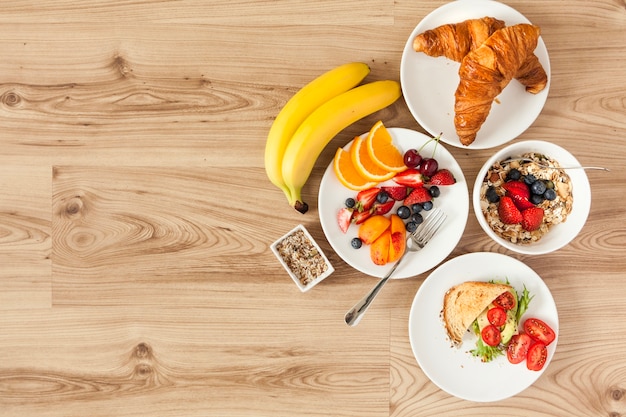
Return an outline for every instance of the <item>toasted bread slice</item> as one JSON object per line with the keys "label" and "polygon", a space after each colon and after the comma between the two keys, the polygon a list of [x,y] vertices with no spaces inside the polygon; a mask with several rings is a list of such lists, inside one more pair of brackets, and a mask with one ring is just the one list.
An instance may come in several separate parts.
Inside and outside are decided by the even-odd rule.
{"label": "toasted bread slice", "polygon": [[443,318],[446,329],[451,340],[457,345],[461,343],[464,334],[473,322],[489,304],[506,291],[512,290],[509,285],[485,282],[469,281],[450,288],[444,296],[443,314]]}

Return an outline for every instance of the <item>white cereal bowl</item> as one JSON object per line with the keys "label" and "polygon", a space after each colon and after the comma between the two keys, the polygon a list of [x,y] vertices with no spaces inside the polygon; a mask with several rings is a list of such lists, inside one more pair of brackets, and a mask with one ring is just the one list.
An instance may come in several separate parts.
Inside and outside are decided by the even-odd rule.
{"label": "white cereal bowl", "polygon": [[570,169],[566,171],[572,182],[573,203],[571,212],[565,222],[553,226],[539,241],[528,244],[516,244],[500,237],[490,227],[482,211],[480,201],[480,189],[483,181],[490,167],[499,161],[512,157],[517,157],[528,152],[536,152],[547,156],[557,161],[562,167],[577,166],[581,165],[573,155],[563,148],[550,142],[535,140],[528,140],[514,143],[501,149],[486,161],[477,175],[473,190],[472,202],[475,214],[480,225],[488,236],[503,247],[518,253],[534,255],[546,254],[560,249],[568,244],[576,237],[583,227],[589,214],[591,202],[591,193],[588,179],[583,169]]}
{"label": "white cereal bowl", "polygon": [[[289,275],[300,290],[302,292],[306,292],[322,281],[334,272],[334,269],[330,262],[320,247],[305,227],[301,224],[299,224],[274,242],[271,244],[271,250]],[[321,256],[321,258],[326,265],[326,271],[325,271],[314,279],[305,285],[301,282],[299,278],[290,268],[279,252],[278,245],[285,239],[299,231],[303,232],[305,237],[313,246]]]}

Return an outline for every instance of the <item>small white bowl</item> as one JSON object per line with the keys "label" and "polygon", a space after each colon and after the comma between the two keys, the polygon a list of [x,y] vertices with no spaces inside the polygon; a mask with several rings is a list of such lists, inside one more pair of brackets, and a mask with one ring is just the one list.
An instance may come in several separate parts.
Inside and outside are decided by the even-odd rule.
{"label": "small white bowl", "polygon": [[480,225],[490,238],[504,247],[512,251],[524,254],[531,254],[536,255],[549,253],[558,250],[571,242],[583,228],[589,213],[591,202],[591,193],[588,179],[583,169],[571,169],[565,170],[571,179],[573,199],[572,210],[565,222],[553,226],[539,241],[527,244],[515,244],[497,235],[488,224],[481,208],[480,199],[480,189],[489,168],[496,163],[511,157],[517,157],[528,152],[537,152],[557,161],[563,167],[582,165],[573,155],[563,148],[550,142],[535,140],[528,140],[514,143],[503,148],[487,160],[479,172],[474,184],[472,201],[475,214]]}
{"label": "small white bowl", "polygon": [[[306,292],[326,278],[334,272],[334,269],[330,262],[314,239],[301,223],[277,240],[271,245],[271,250],[295,283],[302,292]],[[279,252],[278,245],[286,239],[299,233],[300,231],[303,235],[303,238],[310,243],[320,256],[318,260],[326,265],[326,270],[305,285],[294,272]]]}

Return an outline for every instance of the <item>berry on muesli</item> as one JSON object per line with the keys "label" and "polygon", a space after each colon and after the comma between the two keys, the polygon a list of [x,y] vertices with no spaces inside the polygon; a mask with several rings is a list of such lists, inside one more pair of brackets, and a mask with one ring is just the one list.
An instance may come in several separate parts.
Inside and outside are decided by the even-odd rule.
{"label": "berry on muesli", "polygon": [[[558,162],[544,155],[531,152],[519,156],[532,161],[524,162],[513,160],[503,163],[497,162],[489,169],[483,181],[480,192],[481,209],[492,230],[501,237],[513,243],[526,244],[540,240],[554,225],[565,222],[572,209],[573,202],[572,183],[566,172],[560,166]],[[554,168],[541,167],[538,163],[549,166]]]}

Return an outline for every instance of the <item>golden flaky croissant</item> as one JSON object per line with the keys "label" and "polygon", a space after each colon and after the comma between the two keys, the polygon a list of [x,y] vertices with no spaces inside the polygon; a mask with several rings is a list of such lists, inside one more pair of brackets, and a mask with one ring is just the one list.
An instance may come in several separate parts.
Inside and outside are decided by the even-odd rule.
{"label": "golden flaky croissant", "polygon": [[[459,62],[472,50],[476,49],[496,31],[505,27],[505,22],[489,16],[478,19],[469,19],[458,23],[446,24],[424,32],[416,36],[413,41],[413,49],[418,52],[422,52],[433,57],[444,56],[452,60]],[[535,94],[544,89],[547,84],[547,74],[536,56],[532,54],[514,77],[524,86],[528,92]]]}
{"label": "golden flaky croissant", "polygon": [[493,101],[513,78],[529,56],[533,55],[540,33],[540,27],[529,24],[519,24],[500,29],[495,32],[479,47],[469,52],[462,60],[459,70],[460,81],[455,94],[455,111],[454,124],[461,143],[465,145],[471,144],[475,139],[477,133],[489,114]]}

